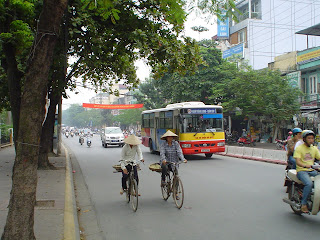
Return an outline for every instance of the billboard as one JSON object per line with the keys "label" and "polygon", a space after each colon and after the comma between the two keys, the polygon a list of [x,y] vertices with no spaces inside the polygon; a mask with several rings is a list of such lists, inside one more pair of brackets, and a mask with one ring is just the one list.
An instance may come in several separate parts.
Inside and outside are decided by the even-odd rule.
{"label": "billboard", "polygon": [[217,22],[217,37],[220,39],[228,39],[229,37],[229,18],[225,18],[225,20],[221,21],[223,20],[218,19]]}
{"label": "billboard", "polygon": [[299,88],[299,83],[301,75],[301,72],[299,71],[295,72],[289,73],[286,75],[290,85],[295,88]]}
{"label": "billboard", "polygon": [[223,51],[222,58],[224,59],[234,56],[238,55],[243,58],[244,56],[244,44],[242,43],[240,44],[239,44],[225,51]]}

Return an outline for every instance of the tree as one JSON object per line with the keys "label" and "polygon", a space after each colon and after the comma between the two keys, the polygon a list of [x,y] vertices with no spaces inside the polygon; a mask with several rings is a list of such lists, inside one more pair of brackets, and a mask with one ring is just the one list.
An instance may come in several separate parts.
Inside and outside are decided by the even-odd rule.
{"label": "tree", "polygon": [[141,123],[141,114],[144,109],[130,109],[126,110],[122,110],[119,115],[115,116],[114,117],[114,121],[119,122],[120,122],[122,127],[127,128],[131,125],[136,125],[139,123]]}
{"label": "tree", "polygon": [[34,208],[36,200],[37,174],[37,167],[42,123],[44,119],[45,99],[47,91],[48,75],[50,68],[55,44],[62,17],[67,5],[67,1],[63,0],[55,2],[44,0],[41,14],[39,18],[37,35],[36,35],[29,60],[28,67],[24,76],[25,81],[24,88],[21,95],[18,137],[16,143],[16,156],[13,170],[11,195],[10,196],[9,209],[6,223],[2,237],[2,240],[35,239],[33,228],[34,220]]}
{"label": "tree", "polygon": [[265,116],[270,118],[276,127],[274,129],[274,138],[277,138],[277,132],[281,122],[286,120],[290,120],[299,110],[300,105],[298,99],[301,94],[300,90],[292,87],[290,85],[286,78],[282,76],[280,72],[268,70],[267,69],[256,71],[252,70],[249,66],[246,70],[241,70],[236,74],[219,82],[212,87],[212,99],[216,99],[219,98],[226,111],[233,111],[237,108],[242,109],[242,115],[247,117],[254,116]]}
{"label": "tree", "polygon": [[166,99],[166,103],[170,103],[188,101],[201,101],[207,104],[215,102],[210,98],[211,94],[211,88],[214,84],[232,73],[238,70],[232,65],[221,59],[221,51],[215,48],[214,44],[209,40],[199,42],[200,48],[200,54],[204,62],[200,65],[195,73],[189,73],[184,76],[178,73],[174,73],[172,74],[168,73],[154,83],[157,88],[157,91],[161,93],[164,99]]}
{"label": "tree", "polygon": [[209,29],[205,27],[201,26],[194,26],[190,28],[194,31],[197,31],[199,34],[199,42],[200,40],[200,33],[205,32],[203,31],[208,31]]}

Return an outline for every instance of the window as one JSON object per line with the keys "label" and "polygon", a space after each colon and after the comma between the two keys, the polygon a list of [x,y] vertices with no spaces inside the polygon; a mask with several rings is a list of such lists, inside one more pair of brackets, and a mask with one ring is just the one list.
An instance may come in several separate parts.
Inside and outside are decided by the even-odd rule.
{"label": "window", "polygon": [[238,32],[238,43],[242,43],[246,41],[245,37],[245,33],[246,29],[244,29]]}
{"label": "window", "polygon": [[142,121],[143,127],[147,128],[151,127],[149,128],[153,128],[154,126],[154,113],[150,113],[152,114],[143,114],[143,118]]}
{"label": "window", "polygon": [[301,91],[304,93],[306,93],[306,78],[301,78],[301,84],[300,88],[301,86]]}
{"label": "window", "polygon": [[317,79],[316,75],[312,75],[314,76],[310,76],[309,79],[309,93],[312,94],[316,94],[317,92]]}
{"label": "window", "polygon": [[160,118],[160,128],[172,129],[173,127],[173,112],[171,111],[167,111],[169,112],[160,112],[159,116]]}

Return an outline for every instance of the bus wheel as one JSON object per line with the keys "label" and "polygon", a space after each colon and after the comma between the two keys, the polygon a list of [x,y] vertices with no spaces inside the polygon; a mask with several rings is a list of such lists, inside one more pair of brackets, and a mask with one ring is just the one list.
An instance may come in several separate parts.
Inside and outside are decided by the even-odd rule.
{"label": "bus wheel", "polygon": [[151,154],[152,152],[152,154],[156,152],[154,151],[153,147],[153,143],[151,139],[149,141],[149,150]]}
{"label": "bus wheel", "polygon": [[205,153],[205,155],[207,158],[211,158],[213,154],[214,153]]}

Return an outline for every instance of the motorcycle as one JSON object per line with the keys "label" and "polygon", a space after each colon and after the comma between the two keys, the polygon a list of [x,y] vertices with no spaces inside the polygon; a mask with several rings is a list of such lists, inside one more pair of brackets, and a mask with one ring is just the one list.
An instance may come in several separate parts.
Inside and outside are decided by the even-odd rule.
{"label": "motorcycle", "polygon": [[276,149],[281,150],[286,150],[285,145],[286,147],[287,141],[285,140],[280,140],[276,139],[275,142],[276,140]]}
{"label": "motorcycle", "polygon": [[72,133],[71,131],[70,136],[73,137],[74,135],[73,131]]}
{"label": "motorcycle", "polygon": [[65,135],[67,139],[69,136],[69,132],[66,132]]}
{"label": "motorcycle", "polygon": [[80,136],[79,141],[79,142],[82,146],[84,142],[84,137],[82,136]]}
{"label": "motorcycle", "polygon": [[[301,200],[304,186],[302,182],[298,179],[296,170],[294,169],[289,169],[286,173],[286,182],[287,188],[288,198],[283,198],[283,201],[288,204],[289,204],[294,213],[300,215],[304,212],[301,211]],[[312,215],[317,215],[320,209],[319,210],[320,204],[320,175],[318,175],[314,177],[311,177],[311,179],[314,183],[311,194],[310,195],[307,202],[307,206]],[[312,165],[312,169],[314,169],[318,171],[320,171],[320,165]]]}
{"label": "motorcycle", "polygon": [[89,138],[87,138],[87,146],[90,147],[91,147],[91,143],[92,145],[91,140],[90,138]]}
{"label": "motorcycle", "polygon": [[250,137],[251,138],[247,137],[240,137],[237,142],[239,146],[249,145],[252,146],[256,146],[256,144],[254,140]]}

